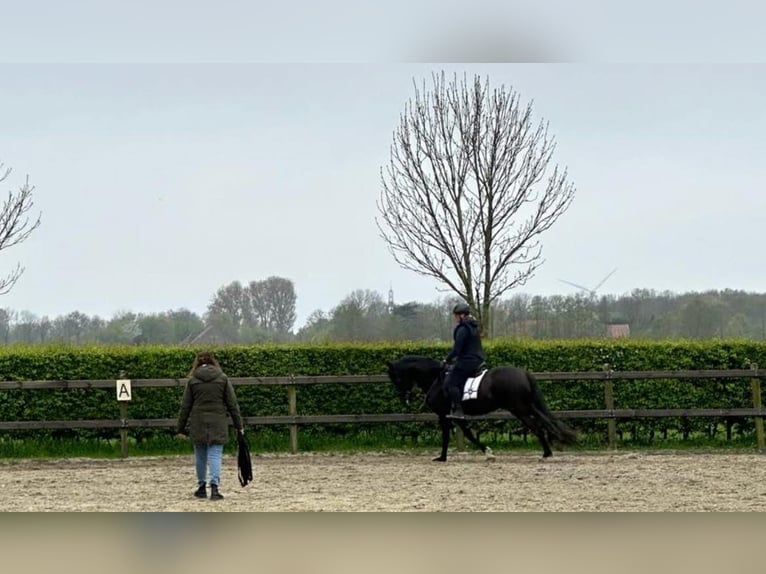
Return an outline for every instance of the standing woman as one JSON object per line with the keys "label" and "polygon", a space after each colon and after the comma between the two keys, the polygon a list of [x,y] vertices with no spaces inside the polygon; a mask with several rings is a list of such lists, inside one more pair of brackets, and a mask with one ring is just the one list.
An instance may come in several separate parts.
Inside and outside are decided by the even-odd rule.
{"label": "standing woman", "polygon": [[241,414],[233,387],[211,352],[200,352],[195,357],[183,397],[177,424],[177,434],[185,438],[187,421],[189,425],[189,436],[194,446],[196,469],[198,488],[193,495],[199,498],[207,498],[206,481],[208,465],[210,473],[211,500],[218,500],[223,498],[219,491],[223,448],[228,439],[228,426],[227,411],[231,416],[232,422],[239,433],[244,433]]}

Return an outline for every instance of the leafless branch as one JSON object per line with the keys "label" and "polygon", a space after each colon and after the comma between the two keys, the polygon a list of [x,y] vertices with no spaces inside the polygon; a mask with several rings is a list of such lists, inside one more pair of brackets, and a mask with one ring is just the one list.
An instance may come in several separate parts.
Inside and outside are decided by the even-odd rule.
{"label": "leafless branch", "polygon": [[[24,183],[16,192],[9,191],[0,214],[0,251],[10,248],[25,241],[40,224],[41,220],[41,213],[34,219],[30,219],[29,213],[34,205],[32,194],[34,187],[29,184],[29,179],[27,176]],[[0,295],[8,293],[13,287],[24,271],[23,267],[18,264],[15,270],[0,280]],[[0,162],[0,182],[4,182],[11,173],[11,168],[5,168]]]}
{"label": "leafless branch", "polygon": [[479,316],[488,309],[489,304],[511,289],[527,282],[543,262],[539,239],[569,207],[574,197],[575,188],[568,180],[567,169],[549,168],[556,147],[545,123],[533,124],[532,103],[522,107],[518,94],[502,86],[490,91],[489,80],[454,78],[448,82],[443,74],[433,74],[431,89],[415,84],[415,97],[408,101],[393,137],[389,163],[381,170],[382,190],[378,204],[380,215],[375,221],[395,260],[403,267],[423,275],[434,277],[476,308]]}

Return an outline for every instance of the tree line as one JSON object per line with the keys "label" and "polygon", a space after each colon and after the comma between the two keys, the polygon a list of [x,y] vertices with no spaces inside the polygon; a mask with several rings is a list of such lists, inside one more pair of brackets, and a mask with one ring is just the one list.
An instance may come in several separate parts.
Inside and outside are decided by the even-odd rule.
{"label": "tree line", "polygon": [[[354,290],[330,310],[315,310],[304,325],[296,329],[296,293],[292,281],[277,276],[245,283],[235,281],[218,289],[201,315],[184,308],[149,314],[124,311],[107,320],[77,311],[56,318],[40,317],[31,312],[0,309],[0,343],[132,343],[178,344],[198,341],[230,343],[407,340],[450,340],[453,327],[449,311],[456,299],[468,301],[480,322],[483,336],[568,339],[625,335],[642,338],[719,338],[742,337],[766,339],[766,295],[732,290],[679,294],[642,289],[613,296],[571,295],[534,296],[518,292],[543,262],[541,238],[571,206],[576,190],[566,168],[554,161],[555,140],[544,120],[535,118],[531,102],[525,104],[512,86],[490,86],[489,78],[448,76],[434,72],[430,88],[413,80],[414,94],[408,99],[393,134],[388,161],[381,166],[377,224],[382,239],[399,266],[435,280],[451,295],[433,302],[412,301],[392,305],[377,291]],[[0,252],[24,241],[41,223],[32,213],[32,187],[26,178],[16,192],[11,191],[0,213]],[[23,270],[20,266],[0,281],[0,295],[13,287]],[[11,173],[0,164],[0,185]]]}
{"label": "tree line", "polygon": [[[418,340],[450,341],[453,325],[450,310],[456,299],[448,296],[431,302],[414,301],[390,304],[383,294],[369,290],[354,290],[329,310],[316,309],[298,329],[295,324],[297,296],[293,282],[287,278],[271,277],[246,283],[235,281],[221,287],[212,295],[205,313],[199,314],[183,308],[154,313],[122,311],[107,319],[77,311],[51,318],[29,312],[0,308],[0,344],[90,344],[189,344],[208,329],[214,329],[216,342],[246,344],[272,342],[319,343],[337,341],[353,342]],[[630,337],[655,339],[766,338],[766,294],[734,290],[676,293],[635,288],[631,293],[597,298],[580,294],[539,296],[520,293],[504,298],[490,308],[486,332],[492,338],[570,339],[607,337],[608,325],[628,325]]]}

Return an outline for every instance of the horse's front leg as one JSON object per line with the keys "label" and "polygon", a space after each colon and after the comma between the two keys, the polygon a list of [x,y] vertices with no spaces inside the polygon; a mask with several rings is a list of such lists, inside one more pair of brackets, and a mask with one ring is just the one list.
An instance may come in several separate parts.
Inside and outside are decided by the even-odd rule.
{"label": "horse's front leg", "polygon": [[447,459],[447,452],[449,444],[450,438],[450,433],[452,426],[452,421],[448,419],[443,415],[439,415],[439,423],[441,427],[442,433],[442,444],[441,455],[433,459],[433,461],[445,462]]}
{"label": "horse's front leg", "polygon": [[494,460],[495,457],[490,448],[479,441],[479,440],[472,432],[465,421],[460,419],[455,419],[456,423],[462,431],[464,435],[469,441],[486,455],[487,460]]}

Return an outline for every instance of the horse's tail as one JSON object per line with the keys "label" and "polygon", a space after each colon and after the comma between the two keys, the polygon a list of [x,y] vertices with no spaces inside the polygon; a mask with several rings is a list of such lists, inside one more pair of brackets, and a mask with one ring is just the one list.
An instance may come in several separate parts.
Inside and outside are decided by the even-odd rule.
{"label": "horse's tail", "polygon": [[533,394],[533,398],[531,407],[534,413],[548,431],[556,438],[558,442],[564,445],[571,445],[576,443],[577,437],[576,432],[556,418],[549,410],[546,404],[535,378],[531,373],[527,372],[527,376],[529,380],[531,389]]}

